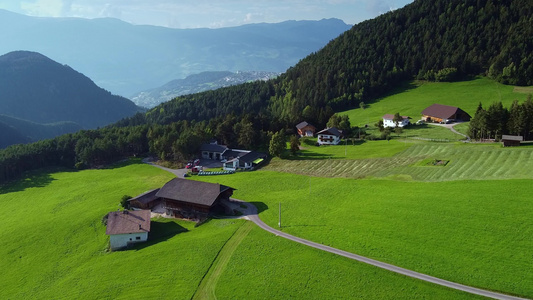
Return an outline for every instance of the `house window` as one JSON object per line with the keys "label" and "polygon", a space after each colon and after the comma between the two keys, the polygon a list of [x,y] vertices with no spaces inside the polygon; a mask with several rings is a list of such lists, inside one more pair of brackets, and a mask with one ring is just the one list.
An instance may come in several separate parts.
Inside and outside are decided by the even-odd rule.
{"label": "house window", "polygon": [[142,238],[140,236],[136,236],[136,240],[140,240]]}

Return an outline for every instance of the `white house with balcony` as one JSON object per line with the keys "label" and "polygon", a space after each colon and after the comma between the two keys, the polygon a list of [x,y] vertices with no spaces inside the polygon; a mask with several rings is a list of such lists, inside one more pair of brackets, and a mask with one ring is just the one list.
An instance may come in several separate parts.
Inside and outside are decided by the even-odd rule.
{"label": "white house with balcony", "polygon": [[336,145],[340,143],[342,136],[342,131],[334,127],[330,127],[332,128],[327,128],[317,133],[317,141],[319,145]]}

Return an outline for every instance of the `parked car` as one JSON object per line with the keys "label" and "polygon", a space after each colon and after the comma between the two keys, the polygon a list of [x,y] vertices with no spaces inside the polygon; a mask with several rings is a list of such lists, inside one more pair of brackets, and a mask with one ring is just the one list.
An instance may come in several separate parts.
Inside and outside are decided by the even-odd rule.
{"label": "parked car", "polygon": [[200,159],[195,159],[193,163],[194,166],[198,166],[200,163]]}

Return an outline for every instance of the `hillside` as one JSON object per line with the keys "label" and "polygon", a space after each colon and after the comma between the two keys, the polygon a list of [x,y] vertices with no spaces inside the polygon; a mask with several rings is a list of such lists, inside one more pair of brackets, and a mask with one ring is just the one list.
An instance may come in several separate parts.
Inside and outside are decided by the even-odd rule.
{"label": "hillside", "polygon": [[58,63],[38,53],[23,51],[17,51],[0,56],[0,112],[5,115],[37,123],[74,122],[87,129],[104,126],[123,118],[134,114],[140,110],[129,100],[112,94],[95,85],[89,78],[67,66]]}
{"label": "hillside", "polygon": [[394,11],[356,25],[319,51],[305,58],[283,75],[267,84],[259,83],[188,96],[180,97],[153,110],[147,115],[146,123],[159,123],[182,119],[206,120],[233,112],[237,115],[252,111],[271,116],[276,122],[288,127],[304,119],[324,127],[331,110],[339,111],[360,106],[361,102],[370,103],[407,80],[418,78],[434,81],[447,81],[471,75],[485,74],[505,84],[533,85],[533,56],[529,49],[533,49],[533,21],[530,17],[533,13],[533,2],[524,0],[504,1],[420,0]]}
{"label": "hillside", "polygon": [[0,32],[0,54],[18,50],[29,50],[41,53],[55,60],[66,64],[83,73],[95,81],[97,85],[117,94],[128,97],[138,92],[160,86],[172,80],[207,71],[257,71],[282,72],[309,54],[320,49],[331,40],[351,27],[338,19],[332,19],[317,21],[290,21],[274,24],[253,24],[230,28],[210,29],[174,29],[162,27],[133,25],[116,19],[42,18],[31,17],[0,10],[0,28],[11,28]]}
{"label": "hillside", "polygon": [[13,144],[35,142],[40,140],[53,138],[61,135],[75,132],[83,129],[79,124],[72,122],[58,122],[45,124],[41,124],[28,121],[3,115],[0,115],[0,122],[15,131],[16,131],[20,138],[11,138],[1,139],[0,149]]}
{"label": "hillside", "polygon": [[31,140],[24,135],[15,128],[4,123],[0,121],[0,149],[4,148],[10,145],[17,144],[24,144],[30,142]]}
{"label": "hillside", "polygon": [[149,108],[153,107],[176,97],[189,94],[193,94],[209,90],[214,90],[223,87],[231,86],[259,80],[267,80],[279,76],[279,73],[271,72],[247,71],[234,72],[224,71],[218,72],[204,72],[187,76],[185,79],[179,79],[173,80],[160,87],[142,92],[132,96],[131,100],[139,106]]}

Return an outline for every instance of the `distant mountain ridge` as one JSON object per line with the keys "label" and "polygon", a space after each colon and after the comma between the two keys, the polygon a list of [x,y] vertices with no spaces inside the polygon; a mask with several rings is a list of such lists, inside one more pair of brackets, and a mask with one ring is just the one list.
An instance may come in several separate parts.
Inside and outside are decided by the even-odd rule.
{"label": "distant mountain ridge", "polygon": [[90,77],[100,86],[117,94],[128,96],[143,90],[154,88],[172,80],[207,71],[254,71],[283,72],[309,54],[322,48],[325,44],[351,27],[339,19],[326,19],[319,21],[289,21],[273,24],[250,24],[237,27],[214,29],[174,29],[162,27],[134,25],[115,19],[45,18],[29,17],[0,9],[0,28],[10,28],[0,31],[0,54],[18,50],[27,50],[39,52],[55,60],[69,65]]}
{"label": "distant mountain ridge", "polygon": [[169,82],[161,87],[141,92],[130,98],[133,102],[142,107],[151,108],[155,106],[179,96],[197,93],[209,90],[213,90],[224,87],[260,80],[268,80],[277,77],[281,73],[271,72],[248,71],[240,72],[218,71],[220,72],[203,72],[199,74],[190,75],[184,79],[177,79]]}
{"label": "distant mountain ridge", "polygon": [[27,139],[31,141],[52,137],[84,128],[89,129],[104,126],[141,111],[134,103],[125,98],[113,95],[94,84],[89,78],[67,66],[58,63],[38,53],[25,51],[17,51],[0,56],[0,121],[5,125],[16,129],[24,138],[16,138],[17,141]]}

